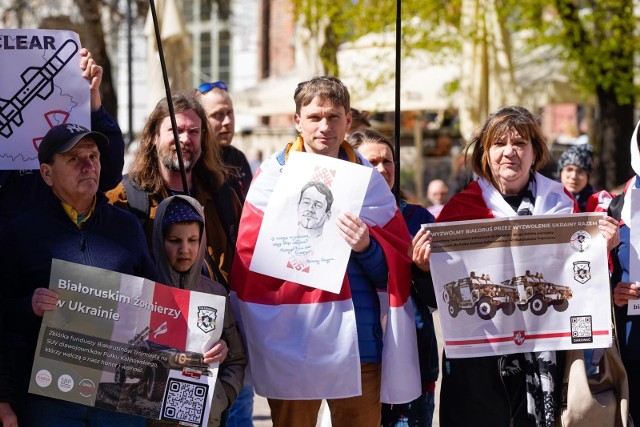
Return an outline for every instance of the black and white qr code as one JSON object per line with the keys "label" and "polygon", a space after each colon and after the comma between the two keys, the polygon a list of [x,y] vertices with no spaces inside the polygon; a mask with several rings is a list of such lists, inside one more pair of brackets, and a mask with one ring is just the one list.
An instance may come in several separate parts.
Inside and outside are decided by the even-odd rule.
{"label": "black and white qr code", "polygon": [[203,416],[205,411],[207,394],[209,386],[207,384],[197,383],[168,377],[163,410],[160,418],[164,420],[180,421],[199,426],[202,426]]}
{"label": "black and white qr code", "polygon": [[581,343],[593,343],[592,324],[592,316],[570,316],[571,330],[571,340],[572,344]]}

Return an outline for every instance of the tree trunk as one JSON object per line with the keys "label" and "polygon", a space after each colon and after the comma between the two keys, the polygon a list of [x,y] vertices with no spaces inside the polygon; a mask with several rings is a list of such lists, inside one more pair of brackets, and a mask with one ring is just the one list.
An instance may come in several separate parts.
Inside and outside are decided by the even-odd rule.
{"label": "tree trunk", "polygon": [[633,102],[627,105],[619,105],[613,92],[599,88],[597,92],[598,100],[598,108],[594,125],[594,134],[596,139],[593,144],[596,148],[596,159],[599,159],[597,185],[609,191],[625,183],[634,174],[630,162],[630,140],[635,126]]}
{"label": "tree trunk", "polygon": [[75,0],[85,24],[85,28],[90,29],[82,34],[83,38],[82,42],[83,46],[89,50],[97,64],[103,67],[103,76],[101,86],[101,90],[102,104],[107,111],[115,117],[117,117],[117,99],[112,78],[112,70],[110,61],[107,53],[104,30],[102,25],[99,2],[98,0]]}

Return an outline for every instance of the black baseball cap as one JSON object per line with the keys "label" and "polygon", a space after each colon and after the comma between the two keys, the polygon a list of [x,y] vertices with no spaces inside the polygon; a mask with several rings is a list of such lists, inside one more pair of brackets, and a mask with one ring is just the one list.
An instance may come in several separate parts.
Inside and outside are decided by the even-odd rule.
{"label": "black baseball cap", "polygon": [[87,136],[91,136],[99,148],[109,144],[108,138],[104,134],[90,130],[83,126],[75,124],[67,123],[52,127],[43,138],[38,150],[39,164],[48,163],[52,160],[54,154],[59,153],[64,153],[72,149],[76,144]]}

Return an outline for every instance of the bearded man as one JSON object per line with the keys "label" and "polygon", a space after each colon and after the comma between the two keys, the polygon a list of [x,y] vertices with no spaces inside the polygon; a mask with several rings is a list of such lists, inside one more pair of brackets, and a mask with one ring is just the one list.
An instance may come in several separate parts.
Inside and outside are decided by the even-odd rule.
{"label": "bearded man", "polygon": [[[228,275],[230,271],[241,207],[238,197],[226,182],[228,175],[219,153],[211,139],[212,135],[205,111],[200,103],[192,94],[175,94],[172,98],[186,178],[190,195],[198,200],[204,208],[205,216],[207,249],[205,259],[210,277],[228,287]],[[164,98],[158,103],[145,124],[137,152],[129,172],[115,189],[107,193],[111,203],[135,213],[143,224],[150,248],[156,206],[166,197],[178,194],[185,194],[167,102]]]}

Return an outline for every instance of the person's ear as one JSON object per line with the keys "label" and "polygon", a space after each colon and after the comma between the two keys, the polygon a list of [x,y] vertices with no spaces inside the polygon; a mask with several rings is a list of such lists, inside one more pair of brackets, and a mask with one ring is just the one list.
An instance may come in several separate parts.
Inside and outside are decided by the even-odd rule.
{"label": "person's ear", "polygon": [[295,128],[298,133],[300,133],[302,132],[300,122],[300,116],[296,113],[294,116]]}
{"label": "person's ear", "polygon": [[53,186],[52,171],[52,167],[50,164],[44,163],[40,165],[40,172],[43,179],[48,186],[51,187]]}

